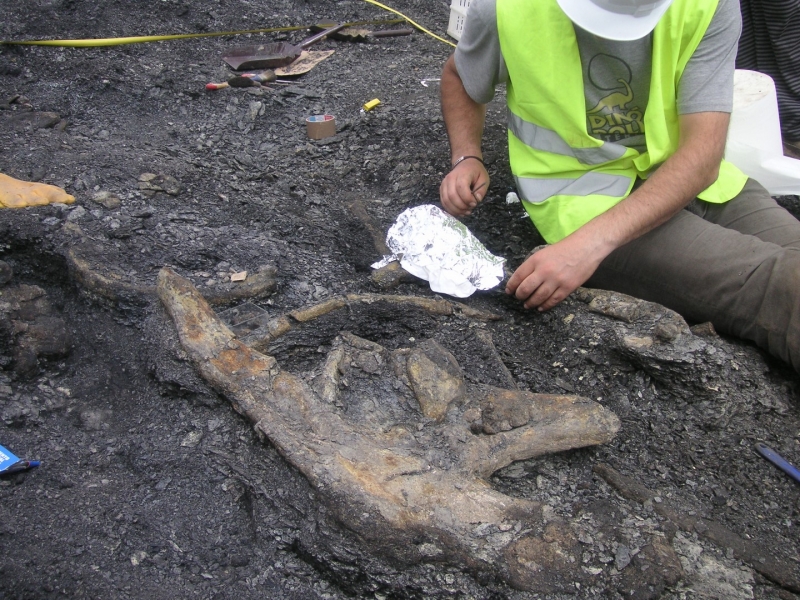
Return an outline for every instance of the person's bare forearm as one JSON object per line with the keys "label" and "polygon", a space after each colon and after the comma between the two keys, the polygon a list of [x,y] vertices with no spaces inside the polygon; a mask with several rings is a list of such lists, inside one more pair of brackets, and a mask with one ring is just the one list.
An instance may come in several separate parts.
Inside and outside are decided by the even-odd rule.
{"label": "person's bare forearm", "polygon": [[[445,176],[440,186],[440,200],[444,209],[452,215],[458,217],[468,215],[486,195],[490,180],[482,160],[481,143],[486,112],[484,105],[475,102],[468,94],[457,71],[453,55],[446,63],[442,73],[441,92],[442,110],[451,150],[451,165],[455,165]],[[458,158],[466,156],[476,157],[481,160],[468,159],[458,162]]]}
{"label": "person's bare forearm", "polygon": [[508,281],[506,291],[523,301],[526,308],[550,309],[589,279],[604,259],[613,251],[667,221],[716,180],[724,149],[729,115],[725,113],[700,113],[681,117],[681,143],[677,151],[640,187],[625,199],[560,241],[533,254],[519,267]]}
{"label": "person's bare forearm", "polygon": [[729,117],[728,113],[704,113],[700,115],[688,115],[682,118],[682,143],[678,150],[636,190],[628,197],[572,234],[595,246],[596,250],[604,257],[614,250],[644,234],[667,221],[716,180],[724,150],[725,138]]}
{"label": "person's bare forearm", "polygon": [[481,149],[481,143],[485,118],[485,105],[479,104],[470,98],[465,89],[456,69],[453,55],[447,61],[443,70],[441,81],[441,96],[442,112],[451,149],[451,161],[456,161],[460,156],[471,155],[482,156]]}

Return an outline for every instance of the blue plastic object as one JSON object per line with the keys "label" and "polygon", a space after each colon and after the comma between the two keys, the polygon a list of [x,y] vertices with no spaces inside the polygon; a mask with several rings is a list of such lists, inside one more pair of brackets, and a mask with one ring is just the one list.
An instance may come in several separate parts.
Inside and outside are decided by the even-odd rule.
{"label": "blue plastic object", "polygon": [[0,476],[22,471],[23,471],[40,466],[40,461],[36,460],[21,460],[9,450],[2,446],[0,446]]}
{"label": "blue plastic object", "polygon": [[757,443],[755,446],[757,451],[765,458],[785,472],[797,482],[800,483],[800,471],[776,452],[769,447],[762,443]]}

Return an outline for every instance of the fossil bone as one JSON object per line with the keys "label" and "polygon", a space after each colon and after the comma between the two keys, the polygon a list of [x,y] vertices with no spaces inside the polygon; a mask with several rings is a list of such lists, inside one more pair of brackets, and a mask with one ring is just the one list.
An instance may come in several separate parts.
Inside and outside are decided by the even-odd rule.
{"label": "fossil bone", "polygon": [[390,351],[378,344],[347,333],[340,334],[320,371],[309,381],[281,369],[274,357],[258,353],[233,335],[190,282],[165,267],[158,276],[158,294],[177,327],[180,342],[206,381],[227,397],[237,411],[251,421],[310,482],[343,524],[375,549],[407,564],[425,560],[447,560],[470,568],[498,573],[516,587],[540,591],[573,590],[575,581],[583,580],[577,537],[571,525],[544,516],[541,504],[504,495],[488,485],[489,475],[512,462],[567,449],[609,442],[620,425],[615,415],[595,402],[576,396],[545,395],[467,384],[454,357],[432,339],[413,347]]}
{"label": "fossil bone", "polygon": [[316,304],[304,307],[274,318],[243,337],[242,341],[254,349],[262,351],[268,347],[270,343],[292,330],[297,324],[307,322],[338,310],[358,304],[371,304],[377,302],[389,303],[397,307],[413,306],[435,315],[446,315],[459,314],[477,320],[485,321],[500,320],[500,315],[472,308],[461,303],[440,299],[435,299],[410,296],[375,294],[348,294],[344,296],[337,296]]}
{"label": "fossil bone", "polygon": [[[139,303],[146,302],[157,293],[155,286],[137,282],[125,275],[109,261],[105,263],[98,259],[97,255],[108,250],[103,249],[90,252],[86,243],[73,245],[66,254],[67,264],[72,278],[82,287],[91,293],[111,301],[125,301]],[[261,297],[271,294],[276,288],[276,269],[270,265],[247,277],[247,281],[223,284],[205,291],[205,297],[212,305],[222,305],[237,301]],[[83,235],[79,228],[75,228],[78,234]],[[86,255],[94,257],[89,259]]]}

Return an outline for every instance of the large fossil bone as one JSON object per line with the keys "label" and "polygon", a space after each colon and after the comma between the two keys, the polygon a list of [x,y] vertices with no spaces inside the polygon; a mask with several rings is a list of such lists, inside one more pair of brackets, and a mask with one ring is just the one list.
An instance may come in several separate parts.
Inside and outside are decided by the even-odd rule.
{"label": "large fossil bone", "polygon": [[180,342],[204,378],[221,393],[306,476],[341,522],[377,550],[410,564],[422,560],[446,560],[499,574],[517,587],[539,591],[574,590],[574,583],[587,577],[581,569],[577,537],[571,526],[558,520],[547,520],[539,503],[503,495],[488,484],[489,475],[512,462],[567,449],[609,442],[620,425],[615,415],[595,402],[576,396],[545,395],[467,384],[454,357],[431,339],[412,348],[390,351],[378,344],[347,333],[340,334],[320,371],[309,381],[282,370],[273,357],[259,353],[239,340],[217,317],[191,282],[164,268],[158,278],[158,294],[177,327]]}
{"label": "large fossil bone", "polygon": [[[126,261],[120,257],[115,261],[109,260],[117,251],[111,247],[93,246],[86,241],[86,236],[78,226],[69,223],[71,233],[82,240],[70,246],[65,256],[71,277],[83,288],[90,293],[114,302],[124,301],[139,304],[149,302],[156,292],[155,286],[139,281],[125,273],[120,267]],[[224,283],[205,290],[205,299],[213,305],[222,305],[247,299],[254,299],[271,294],[276,288],[276,269],[272,266],[266,266],[249,275],[245,281],[234,283]]]}
{"label": "large fossil bone", "polygon": [[[308,306],[271,319],[240,338],[245,344],[261,352],[269,347],[270,343],[284,335],[300,324],[306,323],[333,312],[361,304],[368,305],[377,302],[388,303],[399,308],[412,306],[434,315],[446,315],[459,314],[476,320],[485,321],[500,320],[500,315],[472,308],[463,304],[442,299],[435,299],[410,296],[369,294],[348,294],[344,296],[339,296],[328,299],[320,303]],[[204,295],[211,304],[215,302]]]}

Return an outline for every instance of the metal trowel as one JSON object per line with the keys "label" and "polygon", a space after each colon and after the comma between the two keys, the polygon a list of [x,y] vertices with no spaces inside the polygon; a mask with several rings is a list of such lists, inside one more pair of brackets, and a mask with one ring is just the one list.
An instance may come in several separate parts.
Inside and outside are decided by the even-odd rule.
{"label": "metal trowel", "polygon": [[305,48],[344,28],[347,24],[339,24],[328,28],[308,38],[299,44],[295,45],[285,42],[243,46],[231,49],[222,58],[235,71],[244,70],[273,69],[285,66],[293,62]]}

